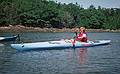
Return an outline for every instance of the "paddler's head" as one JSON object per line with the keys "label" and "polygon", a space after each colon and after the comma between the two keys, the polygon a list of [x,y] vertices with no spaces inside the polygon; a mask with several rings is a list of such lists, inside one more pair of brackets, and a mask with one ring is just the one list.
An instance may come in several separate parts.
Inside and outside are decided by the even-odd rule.
{"label": "paddler's head", "polygon": [[86,31],[85,27],[80,27],[80,32],[82,33],[86,32]]}

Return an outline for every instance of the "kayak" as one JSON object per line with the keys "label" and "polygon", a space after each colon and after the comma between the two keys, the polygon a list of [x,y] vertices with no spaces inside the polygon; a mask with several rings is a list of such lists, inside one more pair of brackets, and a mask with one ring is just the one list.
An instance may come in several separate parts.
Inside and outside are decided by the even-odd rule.
{"label": "kayak", "polygon": [[89,47],[101,45],[109,44],[111,41],[112,40],[99,40],[91,41],[83,42],[75,41],[75,43],[72,42],[75,40],[71,39],[64,39],[66,40],[53,41],[39,42],[31,43],[27,43],[15,44],[11,44],[11,47],[18,50],[25,50],[40,49],[52,49],[56,48],[54,49],[61,48],[59,49],[64,48],[76,48],[85,47]]}
{"label": "kayak", "polygon": [[13,36],[9,37],[0,37],[0,41],[13,41],[17,39],[17,36]]}

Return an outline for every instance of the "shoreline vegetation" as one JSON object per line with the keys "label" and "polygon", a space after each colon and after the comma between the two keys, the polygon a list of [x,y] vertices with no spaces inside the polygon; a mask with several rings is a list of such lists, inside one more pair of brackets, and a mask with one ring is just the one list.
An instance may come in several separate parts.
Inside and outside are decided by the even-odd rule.
{"label": "shoreline vegetation", "polygon": [[[21,25],[11,26],[13,25],[9,26],[0,27],[0,33],[9,32],[74,32],[74,28],[70,29],[71,28],[64,28],[60,29],[56,28],[47,28],[33,27],[26,27]],[[104,29],[87,29],[87,32],[120,32],[120,30],[116,30]]]}
{"label": "shoreline vegetation", "polygon": [[[54,32],[70,31],[71,28],[84,26],[85,27],[91,31],[114,31],[120,30],[120,8],[105,8],[101,6],[96,7],[93,5],[91,5],[87,8],[83,8],[83,6],[77,3],[68,3],[68,4],[50,0],[0,0],[0,21],[1,31],[9,30],[8,31],[37,31]],[[22,25],[26,27],[12,27],[17,25]],[[9,27],[2,27],[4,26],[8,26]],[[58,29],[60,28],[64,28],[64,29]],[[10,24],[12,26],[9,26]],[[69,29],[65,29],[68,28],[70,28]],[[65,28],[63,27],[67,27]],[[5,30],[3,29],[5,28]]]}

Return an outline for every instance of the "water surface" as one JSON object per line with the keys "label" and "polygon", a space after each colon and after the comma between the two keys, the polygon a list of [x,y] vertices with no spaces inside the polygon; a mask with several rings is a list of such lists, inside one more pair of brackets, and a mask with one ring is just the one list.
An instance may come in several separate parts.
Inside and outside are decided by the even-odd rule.
{"label": "water surface", "polygon": [[[0,43],[0,74],[119,74],[120,72],[120,33],[112,33],[102,32],[100,33],[88,33],[89,39],[92,40],[104,39],[108,39],[112,41],[111,44],[103,46],[99,46],[87,48],[81,48],[71,49],[73,48],[68,49],[64,49],[44,50],[35,50],[29,51],[19,52],[14,49],[10,47],[10,44],[14,42],[4,42]],[[21,42],[36,42],[43,41],[58,40],[62,39],[71,38],[74,36],[74,33],[41,33],[37,32],[33,33],[32,32],[28,33],[20,33],[20,36]],[[3,35],[8,36],[12,34],[18,34],[16,33],[3,33]]]}

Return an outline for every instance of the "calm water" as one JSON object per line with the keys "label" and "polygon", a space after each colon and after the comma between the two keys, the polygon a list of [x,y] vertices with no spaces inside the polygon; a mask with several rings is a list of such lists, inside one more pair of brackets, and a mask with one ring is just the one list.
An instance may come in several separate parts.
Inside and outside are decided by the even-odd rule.
{"label": "calm water", "polygon": [[[90,41],[91,40],[104,39],[108,39],[112,40],[111,44],[109,45],[92,47],[88,48],[67,49],[62,49],[56,50],[58,49],[50,50],[43,50],[29,51],[19,52],[12,48],[11,48],[9,44],[13,42],[4,42],[0,43],[0,74],[119,74],[120,72],[120,33],[88,33]],[[22,43],[23,42],[30,42],[43,41],[54,40],[58,40],[62,38],[72,38],[74,34],[72,33],[41,33],[37,32],[35,33],[20,33]],[[5,35],[7,36],[11,34],[9,33],[4,33],[1,35]],[[11,33],[14,34],[16,33]]]}

